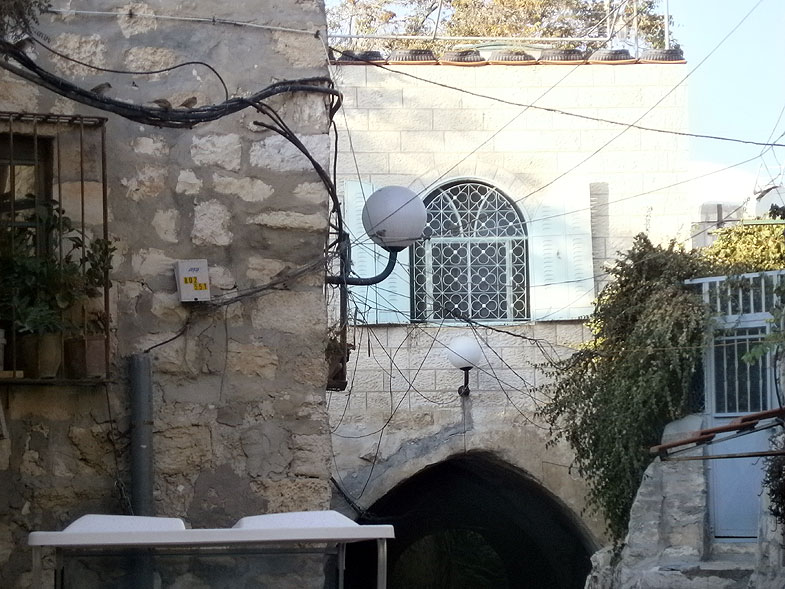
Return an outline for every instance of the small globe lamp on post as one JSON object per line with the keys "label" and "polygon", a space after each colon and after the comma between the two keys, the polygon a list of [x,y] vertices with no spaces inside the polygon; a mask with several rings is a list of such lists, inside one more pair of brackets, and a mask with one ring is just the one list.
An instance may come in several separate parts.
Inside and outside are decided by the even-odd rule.
{"label": "small globe lamp on post", "polygon": [[473,368],[478,366],[483,360],[484,356],[481,348],[475,338],[471,336],[461,336],[452,340],[447,348],[447,356],[449,361],[457,368],[461,369],[464,373],[464,384],[458,388],[458,393],[461,397],[465,397],[470,394],[469,383],[469,371]]}

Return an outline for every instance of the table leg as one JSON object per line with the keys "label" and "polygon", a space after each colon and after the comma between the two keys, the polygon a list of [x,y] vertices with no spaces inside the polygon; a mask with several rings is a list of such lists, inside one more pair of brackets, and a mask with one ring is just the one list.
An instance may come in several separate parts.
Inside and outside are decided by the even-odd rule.
{"label": "table leg", "polygon": [[41,546],[32,546],[32,586],[38,589],[42,588],[42,563]]}
{"label": "table leg", "polygon": [[345,567],[346,548],[346,544],[342,543],[338,543],[338,553],[337,557],[338,561],[338,589],[343,589],[344,585]]}
{"label": "table leg", "polygon": [[377,540],[377,583],[376,585],[377,589],[386,589],[387,583],[387,550],[386,539],[382,538]]}

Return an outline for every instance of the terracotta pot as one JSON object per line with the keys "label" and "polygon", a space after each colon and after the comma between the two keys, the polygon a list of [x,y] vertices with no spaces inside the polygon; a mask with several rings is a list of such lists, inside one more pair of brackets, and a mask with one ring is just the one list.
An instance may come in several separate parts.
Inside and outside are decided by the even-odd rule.
{"label": "terracotta pot", "polygon": [[66,377],[71,379],[102,378],[106,376],[105,347],[105,335],[87,335],[81,337],[65,340],[65,367]]}
{"label": "terracotta pot", "polygon": [[22,336],[20,340],[25,376],[29,378],[56,378],[61,365],[62,355],[62,341],[60,333],[51,333],[49,334],[30,334]]}

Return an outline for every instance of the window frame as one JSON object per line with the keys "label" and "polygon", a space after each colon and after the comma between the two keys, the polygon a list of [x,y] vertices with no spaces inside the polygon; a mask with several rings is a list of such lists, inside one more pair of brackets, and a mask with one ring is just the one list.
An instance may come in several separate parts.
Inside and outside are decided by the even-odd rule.
{"label": "window frame", "polygon": [[[468,244],[465,258],[466,277],[462,296],[466,297],[467,308],[471,311],[469,320],[490,324],[518,323],[531,320],[529,233],[526,217],[512,198],[501,189],[490,182],[474,178],[454,178],[431,190],[423,200],[428,213],[429,225],[426,230],[430,229],[432,213],[428,206],[441,198],[447,198],[461,228],[461,236],[429,236],[422,243],[413,245],[410,254],[411,282],[411,322],[430,322],[460,323],[466,320],[451,315],[447,312],[438,313],[434,311],[435,294],[433,257],[435,246],[454,244]],[[495,296],[503,293],[506,316],[479,317],[474,309],[478,296],[472,290],[473,282],[472,263],[478,256],[472,255],[472,244],[504,243],[505,266],[504,270],[505,284],[497,287],[490,293]],[[499,199],[505,204],[505,209],[497,208],[495,212],[505,212],[514,214],[521,231],[513,235],[490,234],[484,235],[477,231],[476,225],[480,216],[487,210],[485,206],[492,197]],[[452,188],[482,186],[488,189],[487,193],[481,196],[480,206],[469,211],[456,206],[457,195],[448,194]],[[515,250],[518,246],[523,248],[522,267],[516,267]],[[523,309],[521,315],[515,316],[516,296],[523,298]],[[513,278],[523,274],[523,287],[516,288]],[[417,309],[424,302],[423,310]]]}

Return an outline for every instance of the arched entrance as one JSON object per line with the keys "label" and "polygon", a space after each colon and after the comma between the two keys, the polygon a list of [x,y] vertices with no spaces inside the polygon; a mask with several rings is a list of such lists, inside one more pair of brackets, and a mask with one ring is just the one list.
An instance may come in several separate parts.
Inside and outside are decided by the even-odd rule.
{"label": "arched entrance", "polygon": [[[388,578],[391,589],[516,589],[520,588],[553,589],[582,589],[590,567],[589,556],[595,548],[579,522],[559,501],[523,472],[485,453],[470,453],[453,457],[424,469],[393,489],[373,505],[359,523],[393,523],[397,539],[390,543]],[[347,587],[366,589],[373,586],[375,567],[374,546],[356,545],[348,551]]]}

